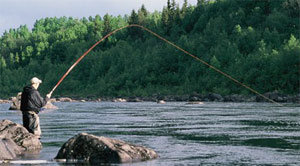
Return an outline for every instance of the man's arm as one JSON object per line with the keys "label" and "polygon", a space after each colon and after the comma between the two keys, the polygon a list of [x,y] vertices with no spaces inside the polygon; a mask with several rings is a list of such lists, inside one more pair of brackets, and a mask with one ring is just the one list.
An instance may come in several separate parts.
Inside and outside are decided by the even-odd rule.
{"label": "man's arm", "polygon": [[51,96],[48,95],[44,98],[41,97],[38,91],[35,91],[34,95],[33,93],[34,97],[33,95],[35,103],[35,104],[37,108],[41,108],[47,104],[47,102],[51,99],[49,97]]}

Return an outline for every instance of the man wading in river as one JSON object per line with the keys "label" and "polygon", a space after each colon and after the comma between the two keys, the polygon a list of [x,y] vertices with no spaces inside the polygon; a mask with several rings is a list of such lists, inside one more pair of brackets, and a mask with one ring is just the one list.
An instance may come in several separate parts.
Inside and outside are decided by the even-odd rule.
{"label": "man wading in river", "polygon": [[46,99],[42,98],[37,90],[39,86],[42,81],[39,79],[35,77],[34,76],[31,80],[31,85],[25,86],[22,93],[21,98],[21,109],[23,116],[23,126],[31,133],[35,135],[39,138],[40,138],[41,132],[38,113],[39,113],[42,107],[46,105],[47,101],[49,101],[51,94],[47,94],[45,98]]}

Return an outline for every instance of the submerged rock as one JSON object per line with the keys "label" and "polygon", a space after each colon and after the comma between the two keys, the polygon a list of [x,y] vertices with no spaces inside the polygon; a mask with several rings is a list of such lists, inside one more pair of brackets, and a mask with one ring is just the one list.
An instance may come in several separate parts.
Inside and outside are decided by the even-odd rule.
{"label": "submerged rock", "polygon": [[39,139],[34,135],[28,132],[26,128],[25,128],[21,125],[8,120],[2,120],[0,123],[0,159],[13,159],[15,158],[23,152],[28,151],[40,150],[42,147],[42,145]]}
{"label": "submerged rock", "polygon": [[144,161],[154,159],[158,157],[157,153],[150,149],[142,146],[130,144],[120,140],[117,140],[101,136],[97,136],[85,133],[80,133],[70,139],[62,146],[57,155],[54,159],[62,159],[73,160],[71,159],[81,160],[92,163],[120,163],[133,162]]}

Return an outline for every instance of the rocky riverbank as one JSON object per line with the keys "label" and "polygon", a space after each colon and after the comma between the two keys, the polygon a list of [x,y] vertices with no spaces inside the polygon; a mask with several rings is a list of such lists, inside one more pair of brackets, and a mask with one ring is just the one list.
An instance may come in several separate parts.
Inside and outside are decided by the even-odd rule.
{"label": "rocky riverbank", "polygon": [[[267,102],[267,100],[260,96],[248,96],[236,94],[223,96],[215,93],[211,93],[204,95],[195,93],[188,95],[165,95],[167,96],[160,95],[156,95],[144,97],[135,97],[137,96],[129,97],[88,97],[84,98],[74,97],[61,97],[51,98],[51,103],[60,102],[85,102],[89,101],[96,102],[106,101],[115,102],[143,102],[143,101],[163,103],[164,102]],[[282,94],[276,91],[270,92],[263,94],[263,95],[277,102],[284,103],[300,103],[300,92],[296,95],[288,95]],[[0,104],[7,103],[14,103],[16,97],[13,97],[9,100],[0,100]]]}
{"label": "rocky riverbank", "polygon": [[[103,101],[118,102],[144,102],[142,101],[158,102],[158,103],[162,101],[169,102],[267,102],[267,100],[260,96],[250,96],[240,95],[236,94],[223,96],[219,94],[214,93],[210,93],[206,95],[199,94],[195,93],[188,95],[170,95],[164,96],[160,95],[156,95],[145,97],[135,97],[137,96],[129,97],[104,97],[98,98],[94,97],[84,98],[79,98],[73,97],[75,98],[62,97],[54,98],[50,101],[53,102],[83,102],[90,101],[99,102]],[[263,95],[277,102],[284,103],[300,103],[300,93],[296,95],[287,95],[279,93],[276,91],[272,92],[268,92]]]}
{"label": "rocky riverbank", "polygon": [[4,99],[0,99],[0,104],[10,103],[12,101],[10,100]]}

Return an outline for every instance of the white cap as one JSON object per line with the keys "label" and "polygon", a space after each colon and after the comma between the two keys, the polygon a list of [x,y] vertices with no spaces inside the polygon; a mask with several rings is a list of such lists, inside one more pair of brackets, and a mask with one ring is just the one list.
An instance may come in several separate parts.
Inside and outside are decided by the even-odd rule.
{"label": "white cap", "polygon": [[32,85],[33,84],[37,84],[42,83],[42,81],[36,77],[33,77],[31,80]]}

